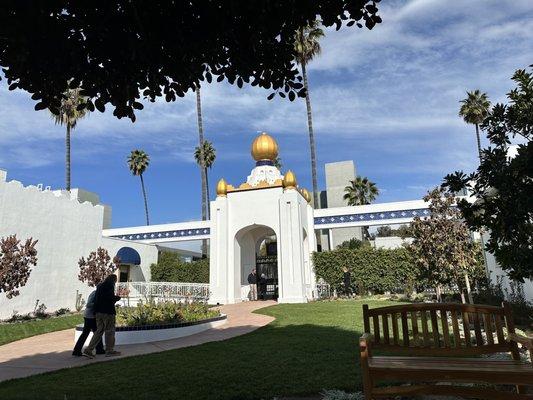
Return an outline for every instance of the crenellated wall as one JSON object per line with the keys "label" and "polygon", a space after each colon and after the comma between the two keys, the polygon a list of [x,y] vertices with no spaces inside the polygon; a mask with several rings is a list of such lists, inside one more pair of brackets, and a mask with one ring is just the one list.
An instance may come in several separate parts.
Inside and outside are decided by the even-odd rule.
{"label": "crenellated wall", "polygon": [[[78,280],[78,261],[81,256],[87,257],[90,252],[101,246],[107,249],[112,257],[123,246],[135,248],[141,256],[141,267],[134,272],[136,280],[149,280],[149,265],[157,260],[157,248],[153,245],[128,242],[102,237],[102,230],[109,222],[110,209],[95,203],[99,201],[98,196],[82,190],[62,191],[42,190],[36,186],[23,186],[19,181],[6,181],[6,172],[0,170],[0,237],[16,234],[19,239],[25,240],[30,237],[37,239],[38,263],[33,269],[27,284],[20,291],[20,295],[9,300],[0,292],[0,320],[9,317],[15,310],[22,314],[32,311],[37,300],[46,305],[49,312],[64,307],[74,309],[77,289],[85,299],[92,289]],[[92,201],[81,201],[88,198]]]}

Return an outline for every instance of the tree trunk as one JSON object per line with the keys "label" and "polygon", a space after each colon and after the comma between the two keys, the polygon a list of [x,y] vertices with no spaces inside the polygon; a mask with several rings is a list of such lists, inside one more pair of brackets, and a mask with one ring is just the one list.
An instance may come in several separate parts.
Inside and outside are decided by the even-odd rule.
{"label": "tree trunk", "polygon": [[66,127],[66,190],[69,191],[71,190],[71,128],[70,123],[67,122]]}
{"label": "tree trunk", "polygon": [[470,283],[468,273],[465,273],[464,275],[466,288],[468,299],[468,300],[470,304],[474,304],[474,303],[471,291]]}
{"label": "tree trunk", "polygon": [[210,217],[210,197],[209,186],[208,171],[206,166],[205,170],[206,184],[206,191],[207,203],[206,212],[207,218],[209,221]]}
{"label": "tree trunk", "polygon": [[[309,136],[311,161],[312,179],[313,205],[315,209],[320,208],[318,187],[317,180],[316,154],[314,134],[312,122],[312,113],[309,88],[307,75],[306,66],[305,62],[301,62],[303,79],[304,79],[304,86],[306,91],[305,102],[306,100],[307,117]],[[316,236],[317,248],[320,252],[322,246],[321,245],[321,241],[320,230]]]}
{"label": "tree trunk", "polygon": [[441,290],[441,286],[439,285],[437,285],[436,288],[436,292],[437,302],[439,302],[439,304],[442,300]]}
{"label": "tree trunk", "polygon": [[478,155],[481,163],[482,158],[481,153],[481,144],[480,139],[479,128],[478,124],[475,124],[476,132],[477,143],[478,151]]}
{"label": "tree trunk", "polygon": [[150,225],[149,220],[149,215],[148,210],[147,199],[144,182],[142,174],[138,175],[140,176],[141,183],[143,196],[145,208],[146,221],[146,225]]}
{"label": "tree trunk", "polygon": [[[207,218],[207,199],[206,201],[207,193],[207,184],[205,163],[204,154],[204,144],[203,127],[201,107],[201,98],[200,87],[196,87],[196,92],[197,114],[199,139],[200,157],[201,187],[202,211],[202,219],[204,222]],[[202,242],[202,255],[207,255],[207,241],[205,238]]]}
{"label": "tree trunk", "polygon": [[318,195],[317,175],[316,160],[316,154],[314,134],[312,122],[312,113],[308,81],[305,63],[302,62],[302,71],[304,82],[304,86],[306,90],[306,94],[305,98],[307,111],[307,118],[309,135],[310,149],[311,161],[313,194],[314,204],[314,208],[319,208]]}

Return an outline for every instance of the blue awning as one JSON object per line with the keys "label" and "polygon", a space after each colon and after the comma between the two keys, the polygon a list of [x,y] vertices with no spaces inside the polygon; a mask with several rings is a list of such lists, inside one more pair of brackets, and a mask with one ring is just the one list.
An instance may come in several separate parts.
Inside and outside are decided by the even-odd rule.
{"label": "blue awning", "polygon": [[121,265],[122,264],[127,264],[140,265],[141,263],[141,259],[139,254],[135,249],[128,247],[123,247],[118,251],[117,256],[120,260]]}

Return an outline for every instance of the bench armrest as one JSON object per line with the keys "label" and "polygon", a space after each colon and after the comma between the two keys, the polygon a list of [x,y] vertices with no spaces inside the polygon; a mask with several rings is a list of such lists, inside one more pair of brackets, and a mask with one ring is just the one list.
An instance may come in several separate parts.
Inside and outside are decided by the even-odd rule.
{"label": "bench armrest", "polygon": [[530,351],[533,351],[533,338],[528,337],[524,336],[514,333],[509,333],[508,336],[508,340],[513,341],[517,343],[519,343]]}

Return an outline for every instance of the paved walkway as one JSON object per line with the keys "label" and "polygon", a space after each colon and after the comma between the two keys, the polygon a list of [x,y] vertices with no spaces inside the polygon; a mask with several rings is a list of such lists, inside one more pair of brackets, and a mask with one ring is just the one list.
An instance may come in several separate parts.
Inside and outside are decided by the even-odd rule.
{"label": "paved walkway", "polygon": [[0,381],[23,377],[66,368],[76,367],[96,362],[108,361],[126,357],[152,353],[192,346],[214,341],[220,341],[251,332],[273,321],[273,317],[252,313],[254,310],[275,304],[274,300],[263,302],[246,302],[230,305],[221,306],[221,312],[227,315],[227,321],[224,325],[193,335],[176,339],[143,344],[137,344],[117,346],[117,350],[121,351],[123,355],[116,357],[109,357],[99,356],[91,360],[84,357],[73,357],[71,354],[74,343],[74,329],[69,329],[32,337],[0,346]]}

